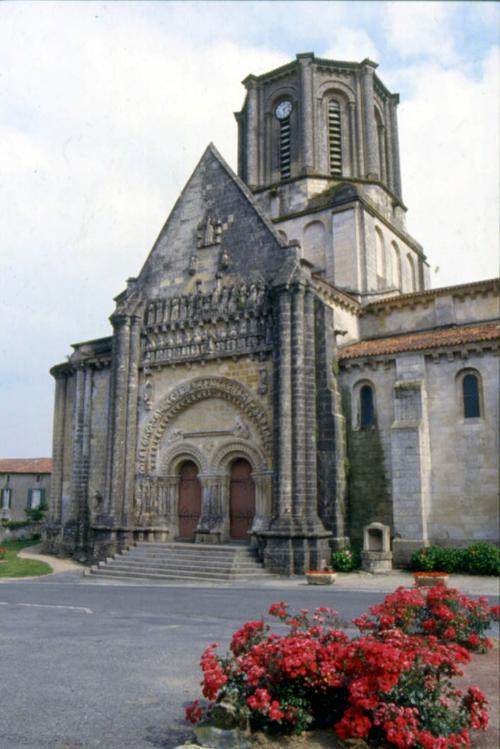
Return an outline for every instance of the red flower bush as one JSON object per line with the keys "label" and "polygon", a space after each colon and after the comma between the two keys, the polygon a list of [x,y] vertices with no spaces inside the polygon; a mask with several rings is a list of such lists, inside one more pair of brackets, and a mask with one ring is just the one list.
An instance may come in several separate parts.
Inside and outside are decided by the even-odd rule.
{"label": "red flower bush", "polygon": [[492,644],[483,634],[498,617],[498,607],[490,607],[486,598],[472,599],[456,590],[442,587],[399,589],[388,595],[382,603],[370,608],[371,615],[365,615],[353,621],[362,632],[379,632],[396,627],[408,634],[426,635],[432,634],[448,642],[455,642],[472,651],[485,652]]}
{"label": "red flower bush", "polygon": [[[248,720],[253,728],[273,734],[300,733],[308,727],[330,727],[342,739],[357,737],[386,742],[394,747],[424,749],[466,747],[470,745],[469,728],[484,729],[487,724],[486,697],[473,686],[465,693],[454,688],[453,677],[462,674],[459,666],[471,660],[468,650],[456,641],[469,620],[462,622],[462,610],[473,613],[474,621],[486,622],[486,603],[472,601],[454,591],[447,591],[448,597],[438,596],[435,591],[401,589],[356,622],[364,634],[350,641],[340,628],[337,612],[323,608],[310,615],[306,609],[292,616],[285,601],[273,604],[268,612],[288,627],[286,634],[273,634],[263,620],[248,622],[232,636],[229,653],[223,658],[216,653],[216,645],[208,646],[201,659],[203,696],[212,701],[203,708],[198,701],[187,708],[186,717],[192,722],[208,720],[215,704],[224,700],[235,705],[240,718]],[[475,648],[485,642],[476,631],[469,631],[466,647]]]}

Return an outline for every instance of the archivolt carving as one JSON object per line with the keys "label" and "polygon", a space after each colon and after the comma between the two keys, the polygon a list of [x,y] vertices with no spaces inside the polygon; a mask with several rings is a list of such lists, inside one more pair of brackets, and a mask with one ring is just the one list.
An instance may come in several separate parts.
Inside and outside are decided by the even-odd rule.
{"label": "archivolt carving", "polygon": [[183,443],[170,450],[162,461],[162,474],[172,475],[175,473],[179,463],[184,459],[194,461],[197,465],[200,473],[204,473],[208,471],[208,463],[207,456],[197,447],[189,443]]}
{"label": "archivolt carving", "polygon": [[226,443],[219,448],[210,462],[213,472],[219,474],[228,469],[227,465],[232,458],[236,459],[242,457],[248,459],[255,474],[269,469],[266,461],[259,451],[245,442],[240,441],[236,442],[232,441]]}
{"label": "archivolt carving", "polygon": [[257,428],[264,446],[267,450],[271,450],[272,444],[272,433],[265,410],[255,399],[252,393],[239,383],[228,378],[220,377],[200,377],[179,385],[167,396],[163,400],[153,414],[144,431],[138,455],[138,473],[154,475],[156,471],[156,463],[159,444],[162,436],[169,422],[182,411],[197,402],[211,398],[221,398],[234,404],[249,419],[254,423]]}

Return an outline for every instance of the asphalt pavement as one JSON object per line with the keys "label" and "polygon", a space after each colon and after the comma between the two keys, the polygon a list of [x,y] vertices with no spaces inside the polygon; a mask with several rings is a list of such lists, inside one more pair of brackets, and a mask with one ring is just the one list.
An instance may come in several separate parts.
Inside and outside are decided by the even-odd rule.
{"label": "asphalt pavement", "polygon": [[260,618],[274,601],[287,600],[292,610],[325,606],[336,608],[347,622],[384,597],[380,590],[346,589],[341,586],[308,586],[301,580],[274,580],[263,586],[258,583],[188,586],[178,584],[118,583],[83,577],[79,571],[71,571],[32,580],[4,581],[0,586],[0,660],[3,685],[1,702],[0,749],[151,749],[155,747],[171,749],[191,737],[183,718],[185,704],[199,695],[199,656],[208,644],[218,641],[224,651],[234,630],[247,620]]}

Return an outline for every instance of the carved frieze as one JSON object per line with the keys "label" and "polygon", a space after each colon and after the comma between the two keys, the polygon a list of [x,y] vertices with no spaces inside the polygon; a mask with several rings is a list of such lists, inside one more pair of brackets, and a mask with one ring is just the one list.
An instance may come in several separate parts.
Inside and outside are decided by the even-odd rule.
{"label": "carved frieze", "polygon": [[210,291],[204,293],[198,288],[194,293],[175,296],[171,298],[152,301],[147,308],[143,336],[143,364],[150,366],[157,366],[180,361],[249,353],[267,350],[271,345],[271,317],[267,287],[262,281],[229,286],[217,285]]}

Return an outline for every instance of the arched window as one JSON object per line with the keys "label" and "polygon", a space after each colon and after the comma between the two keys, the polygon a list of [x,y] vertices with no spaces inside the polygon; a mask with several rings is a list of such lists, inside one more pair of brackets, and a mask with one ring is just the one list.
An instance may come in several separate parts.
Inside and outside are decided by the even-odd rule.
{"label": "arched window", "polygon": [[401,288],[401,267],[400,252],[396,242],[394,240],[391,244],[392,266],[392,275],[391,280],[393,284],[396,288]]}
{"label": "arched window", "polygon": [[339,103],[336,99],[331,99],[328,104],[328,128],[329,150],[329,162],[330,174],[333,176],[340,176],[342,173],[342,143],[341,120],[341,111]]}
{"label": "arched window", "polygon": [[304,227],[303,238],[302,244],[304,257],[312,263],[319,270],[324,270],[326,261],[325,254],[325,229],[324,224],[320,221],[312,221]]}
{"label": "arched window", "polygon": [[463,414],[464,418],[479,418],[481,414],[480,403],[480,396],[479,377],[475,373],[469,372],[462,376]]}
{"label": "arched window", "polygon": [[359,423],[361,429],[367,429],[373,426],[375,419],[375,415],[373,391],[372,387],[366,384],[361,387],[359,394],[360,401],[359,408],[359,416],[360,414]]}
{"label": "arched window", "polygon": [[408,252],[407,257],[407,261],[408,283],[408,291],[412,292],[416,291],[416,280],[415,265],[412,257]]}
{"label": "arched window", "polygon": [[376,256],[377,288],[383,288],[386,286],[385,275],[385,245],[382,233],[378,227],[375,227]]}
{"label": "arched window", "polygon": [[383,120],[379,111],[375,106],[375,119],[377,131],[377,137],[379,161],[379,180],[386,180],[387,176],[385,142],[385,129]]}

